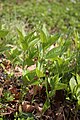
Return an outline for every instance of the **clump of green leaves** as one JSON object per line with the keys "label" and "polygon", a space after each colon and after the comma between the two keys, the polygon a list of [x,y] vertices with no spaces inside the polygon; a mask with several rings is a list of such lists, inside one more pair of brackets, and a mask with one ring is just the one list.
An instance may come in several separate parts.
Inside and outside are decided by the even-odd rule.
{"label": "clump of green leaves", "polygon": [[70,79],[69,83],[72,94],[73,98],[78,101],[78,105],[80,105],[80,77],[77,73],[76,75],[76,79],[74,76]]}
{"label": "clump of green leaves", "polygon": [[[70,84],[71,91],[73,98],[78,100],[78,105],[80,104],[79,87],[79,76],[77,73],[79,73],[79,58],[78,60],[79,55],[79,36],[77,32],[75,30],[74,33],[74,41],[73,41],[66,38],[65,40],[63,35],[57,34],[50,35],[46,29],[44,24],[43,27],[43,28],[33,32],[29,33],[24,33],[17,28],[17,35],[15,43],[11,44],[12,43],[6,43],[12,47],[8,50],[5,50],[6,56],[9,60],[10,59],[14,66],[18,65],[21,66],[22,66],[23,73],[22,75],[23,85],[22,89],[25,94],[25,89],[23,89],[25,87],[29,87],[27,86],[32,85],[38,86],[40,85],[45,87],[46,91],[46,100],[43,107],[43,114],[50,106],[50,100],[54,95],[55,97],[56,90],[64,90],[69,91],[69,86]],[[10,100],[14,99],[13,98],[9,93],[5,94],[7,102],[9,100]],[[31,65],[35,66],[33,70],[28,70],[28,67],[31,67]],[[76,77],[76,79],[71,75],[76,73],[77,74]],[[67,78],[66,75],[69,75]],[[35,81],[35,77],[37,78]],[[22,100],[24,97],[23,95]],[[36,62],[35,60],[36,58]]]}

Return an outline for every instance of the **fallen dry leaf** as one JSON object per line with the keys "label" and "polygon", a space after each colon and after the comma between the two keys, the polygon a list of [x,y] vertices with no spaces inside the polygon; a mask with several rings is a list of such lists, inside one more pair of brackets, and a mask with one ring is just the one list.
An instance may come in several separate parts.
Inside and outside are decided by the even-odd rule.
{"label": "fallen dry leaf", "polygon": [[32,71],[35,69],[36,69],[36,64],[32,65],[27,68],[27,70]]}
{"label": "fallen dry leaf", "polygon": [[19,90],[15,87],[11,87],[13,88],[9,88],[9,91],[13,94],[14,94],[15,99],[19,99],[20,97],[20,91],[17,91]]}
{"label": "fallen dry leaf", "polygon": [[35,109],[40,113],[42,113],[42,107],[39,106],[39,104],[35,103]]}
{"label": "fallen dry leaf", "polygon": [[35,106],[31,105],[26,101],[25,100],[22,104],[22,111],[25,112],[32,112],[35,108]]}
{"label": "fallen dry leaf", "polygon": [[3,88],[0,88],[0,98],[2,96]]}
{"label": "fallen dry leaf", "polygon": [[15,69],[15,76],[20,77],[18,76],[22,76],[22,71],[23,71],[21,67],[16,66]]}
{"label": "fallen dry leaf", "polygon": [[2,64],[3,64],[6,70],[9,70],[7,69],[11,68],[11,64],[10,60],[7,60],[5,59]]}
{"label": "fallen dry leaf", "polygon": [[39,93],[41,93],[42,88],[41,84],[40,86],[38,85],[34,85],[32,89],[30,90],[29,91],[30,94],[35,96],[36,95]]}

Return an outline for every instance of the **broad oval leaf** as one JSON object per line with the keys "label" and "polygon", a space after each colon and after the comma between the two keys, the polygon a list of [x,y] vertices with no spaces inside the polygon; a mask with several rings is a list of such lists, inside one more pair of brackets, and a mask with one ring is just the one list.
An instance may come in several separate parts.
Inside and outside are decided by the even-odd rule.
{"label": "broad oval leaf", "polygon": [[77,84],[75,79],[76,78],[72,77],[69,82],[70,88],[72,93],[74,93],[74,90]]}
{"label": "broad oval leaf", "polygon": [[46,54],[46,59],[51,59],[55,58],[59,56],[61,52],[61,47],[56,47],[52,49]]}

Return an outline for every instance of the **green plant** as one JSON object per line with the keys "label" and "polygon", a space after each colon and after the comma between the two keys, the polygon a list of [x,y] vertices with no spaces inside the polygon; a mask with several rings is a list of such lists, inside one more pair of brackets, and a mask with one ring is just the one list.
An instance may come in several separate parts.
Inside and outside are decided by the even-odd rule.
{"label": "green plant", "polygon": [[80,77],[77,73],[76,75],[76,79],[74,76],[71,78],[69,83],[72,95],[74,99],[78,101],[78,105],[80,105]]}
{"label": "green plant", "polygon": [[9,31],[4,29],[0,28],[0,53],[1,53],[6,50],[8,49],[6,37]]}
{"label": "green plant", "polygon": [[[49,34],[46,29],[44,24],[42,30],[39,30],[39,33],[35,32],[29,33],[31,34],[23,35],[23,33],[17,29],[18,33],[19,39],[16,45],[16,47],[11,49],[10,54],[10,58],[14,60],[14,63],[18,61],[18,64],[24,66],[22,67],[23,71],[23,80],[26,86],[27,85],[31,84],[33,85],[37,85],[42,84],[44,86],[45,84],[46,90],[47,98],[49,101],[49,97],[50,97],[54,95],[56,90],[63,89],[66,87],[66,83],[65,85],[63,80],[61,84],[60,75],[63,74],[63,75],[68,72],[69,67],[68,67],[71,57],[72,56],[68,56],[69,55],[69,51],[67,54],[67,49],[68,51],[71,43],[71,41],[67,40],[62,41],[62,37],[58,34],[50,35]],[[34,70],[30,71],[26,70],[25,67],[25,66],[29,66],[34,65],[35,63],[36,65],[36,68]],[[46,75],[46,72],[49,68],[50,66],[50,71],[49,75]],[[48,84],[50,84],[51,89],[52,90],[48,92]],[[36,75],[38,78],[35,82],[34,78]],[[34,60],[36,57],[37,59],[36,63],[35,62]],[[67,66],[64,72],[64,68],[67,64]],[[51,62],[48,67],[49,60]],[[51,69],[55,69],[54,72],[52,71],[51,70]],[[52,44],[57,44],[57,46],[55,46]],[[41,79],[44,78],[45,78],[45,81]],[[68,60],[67,56],[70,58]],[[63,64],[64,61],[64,66]],[[57,81],[57,85],[56,83]],[[52,46],[52,49],[51,47]],[[9,56],[8,57],[9,59]],[[56,87],[53,87],[54,86]]]}

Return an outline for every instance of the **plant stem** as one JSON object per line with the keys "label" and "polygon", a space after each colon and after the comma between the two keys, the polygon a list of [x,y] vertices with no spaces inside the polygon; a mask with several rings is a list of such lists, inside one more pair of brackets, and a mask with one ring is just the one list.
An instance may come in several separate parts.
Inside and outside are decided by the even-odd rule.
{"label": "plant stem", "polygon": [[47,98],[49,102],[49,98],[48,89],[48,78],[45,78],[45,84],[47,97]]}

